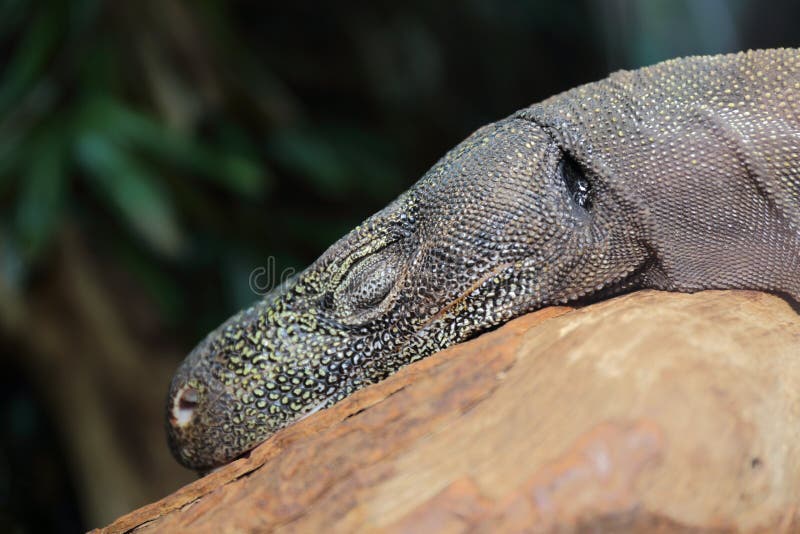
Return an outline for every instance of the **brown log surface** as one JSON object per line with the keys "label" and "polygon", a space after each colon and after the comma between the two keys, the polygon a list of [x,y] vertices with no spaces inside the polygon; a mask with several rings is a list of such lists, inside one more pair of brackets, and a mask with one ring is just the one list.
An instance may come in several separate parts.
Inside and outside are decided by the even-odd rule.
{"label": "brown log surface", "polygon": [[800,315],[779,297],[748,291],[711,291],[690,295],[643,291],[580,309],[548,308],[518,319],[493,332],[430,357],[273,436],[249,455],[161,500],[122,517],[101,531],[283,532],[378,531],[392,532],[611,531],[798,532],[800,521]]}

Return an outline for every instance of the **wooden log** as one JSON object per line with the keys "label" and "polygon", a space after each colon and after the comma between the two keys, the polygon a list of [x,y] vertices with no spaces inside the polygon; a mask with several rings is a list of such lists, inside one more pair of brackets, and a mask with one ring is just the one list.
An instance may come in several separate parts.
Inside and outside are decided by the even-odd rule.
{"label": "wooden log", "polygon": [[711,291],[690,295],[643,291],[580,309],[548,308],[513,321],[498,330],[425,359],[272,437],[249,455],[159,501],[120,518],[100,531],[283,532],[381,531],[394,532],[686,531],[798,532],[800,524],[800,316],[785,300],[759,292]]}

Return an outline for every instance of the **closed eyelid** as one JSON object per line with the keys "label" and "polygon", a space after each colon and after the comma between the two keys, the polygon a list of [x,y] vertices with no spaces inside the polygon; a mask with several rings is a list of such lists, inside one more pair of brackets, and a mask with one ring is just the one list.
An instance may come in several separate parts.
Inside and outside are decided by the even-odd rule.
{"label": "closed eyelid", "polygon": [[353,265],[345,277],[329,294],[329,312],[332,318],[341,324],[353,326],[362,325],[378,318],[388,312],[396,298],[401,279],[406,271],[403,267],[407,265],[406,256],[396,242],[389,246]]}
{"label": "closed eyelid", "polygon": [[[381,299],[391,290],[396,278],[397,269],[393,262],[388,258],[374,257],[366,258],[352,269],[351,273],[346,277],[341,286],[340,291],[345,292],[356,298],[360,297],[359,292],[364,290],[368,284],[374,288],[378,287]],[[365,303],[354,302],[356,305]],[[376,298],[374,295],[370,298]]]}
{"label": "closed eyelid", "polygon": [[379,253],[384,249],[393,245],[397,241],[388,237],[380,237],[372,240],[361,246],[356,247],[353,251],[343,258],[340,262],[332,263],[327,268],[330,274],[330,285],[334,287],[338,287],[342,281],[346,280],[352,270],[374,255]]}

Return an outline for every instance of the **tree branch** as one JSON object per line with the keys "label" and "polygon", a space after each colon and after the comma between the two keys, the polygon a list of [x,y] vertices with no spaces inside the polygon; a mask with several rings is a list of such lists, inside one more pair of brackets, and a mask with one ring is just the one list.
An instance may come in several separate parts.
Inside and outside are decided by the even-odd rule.
{"label": "tree branch", "polygon": [[794,531],[800,528],[800,427],[795,422],[800,399],[800,318],[784,300],[763,293],[712,291],[689,295],[643,291],[574,311],[554,307],[517,319],[498,330],[428,358],[279,433],[243,458],[159,501],[124,516],[99,532],[190,530],[194,532],[328,531],[377,530],[391,532],[533,531],[633,530]]}

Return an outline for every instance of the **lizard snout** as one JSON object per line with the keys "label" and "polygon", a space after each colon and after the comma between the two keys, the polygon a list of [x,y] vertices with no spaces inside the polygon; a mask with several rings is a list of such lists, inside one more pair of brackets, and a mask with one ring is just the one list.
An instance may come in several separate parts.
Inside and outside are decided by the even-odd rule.
{"label": "lizard snout", "polygon": [[231,414],[235,414],[235,408],[232,400],[224,385],[203,375],[191,372],[191,369],[182,369],[174,379],[171,385],[166,408],[166,424],[168,443],[174,455],[183,465],[196,470],[203,470],[224,463],[230,459],[229,447]]}
{"label": "lizard snout", "polygon": [[184,427],[192,421],[199,401],[199,394],[197,390],[190,385],[185,385],[180,387],[173,399],[168,419],[171,426],[180,428]]}

